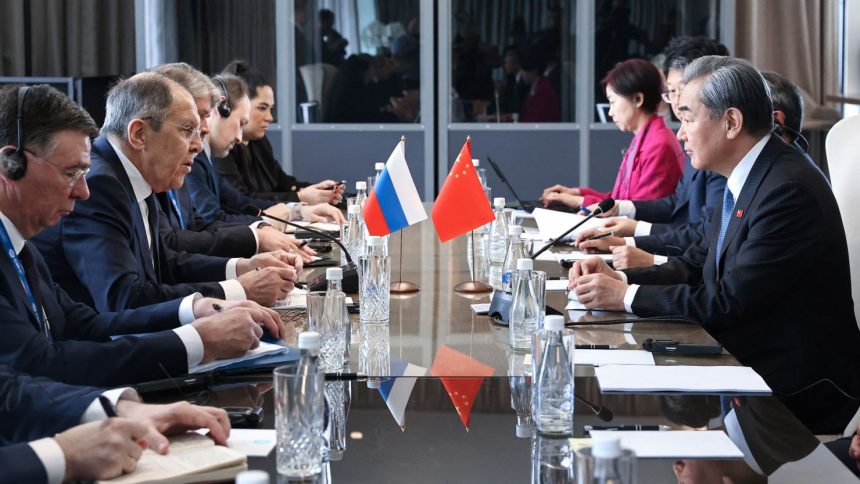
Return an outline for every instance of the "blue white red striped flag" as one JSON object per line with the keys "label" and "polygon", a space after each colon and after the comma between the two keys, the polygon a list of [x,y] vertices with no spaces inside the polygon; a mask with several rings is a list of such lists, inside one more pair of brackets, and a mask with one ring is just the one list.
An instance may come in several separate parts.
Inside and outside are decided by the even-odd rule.
{"label": "blue white red striped flag", "polygon": [[381,383],[379,391],[386,403],[396,422],[401,428],[405,428],[405,410],[412,391],[418,377],[424,376],[427,372],[427,368],[422,367],[409,363],[392,355],[391,360],[391,372],[392,378],[384,379]]}
{"label": "blue white red striped flag", "polygon": [[402,138],[393,151],[365,203],[363,211],[364,220],[370,235],[375,236],[384,236],[426,219],[427,215],[408,167],[405,157],[405,142]]}

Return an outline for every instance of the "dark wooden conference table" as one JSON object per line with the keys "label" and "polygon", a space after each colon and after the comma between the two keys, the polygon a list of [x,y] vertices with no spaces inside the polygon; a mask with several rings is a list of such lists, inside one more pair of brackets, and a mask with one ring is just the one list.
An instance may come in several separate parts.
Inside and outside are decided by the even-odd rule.
{"label": "dark wooden conference table", "polygon": [[[512,406],[513,367],[524,362],[509,349],[507,328],[473,312],[469,305],[489,301],[488,295],[470,296],[454,293],[453,286],[469,279],[465,236],[440,245],[429,219],[389,238],[393,280],[397,280],[401,258],[400,241],[403,237],[402,279],[420,285],[420,293],[391,297],[390,324],[363,327],[353,314],[349,372],[372,369],[371,377],[389,376],[392,368],[407,363],[427,369],[425,376],[418,378],[407,404],[403,429],[395,422],[379,390],[362,381],[340,383],[351,397],[346,420],[347,448],[341,459],[326,465],[324,474],[316,482],[378,483],[541,482],[575,482],[574,473],[564,469],[576,463],[562,457],[570,450],[562,441],[534,437],[518,438],[515,431],[517,418]],[[807,429],[783,408],[775,397],[672,394],[601,394],[592,367],[576,366],[575,437],[583,437],[585,425],[660,425],[677,432],[722,428],[721,401],[734,400],[746,444],[745,455],[768,474],[802,476],[807,472],[821,482],[856,482]],[[696,324],[636,322],[606,326],[576,326],[576,343],[611,344],[626,349],[639,349],[646,338],[674,339],[686,342],[713,343],[713,339]],[[679,464],[673,459],[638,459],[638,483],[677,482],[673,469],[683,472],[684,482],[718,482],[724,469],[749,468],[745,461],[691,460]],[[263,408],[262,428],[275,427],[270,373],[239,383],[221,386],[196,396],[203,402],[220,406],[254,406]],[[461,422],[445,384],[467,377],[484,377],[474,401],[468,428]],[[739,365],[730,354],[713,357],[655,357],[657,365]],[[567,319],[580,322],[635,317],[621,313],[578,311]],[[293,345],[306,320],[303,314],[284,314],[288,327],[287,343]],[[275,451],[267,458],[251,458],[248,465],[276,476]],[[566,276],[566,270],[555,262],[538,261],[535,269],[547,271],[548,277]],[[567,302],[564,292],[549,292],[546,304],[562,312]],[[433,365],[440,356],[455,354],[462,365]],[[607,423],[596,416],[600,408],[613,419]],[[318,274],[325,269],[305,270],[305,279]]]}

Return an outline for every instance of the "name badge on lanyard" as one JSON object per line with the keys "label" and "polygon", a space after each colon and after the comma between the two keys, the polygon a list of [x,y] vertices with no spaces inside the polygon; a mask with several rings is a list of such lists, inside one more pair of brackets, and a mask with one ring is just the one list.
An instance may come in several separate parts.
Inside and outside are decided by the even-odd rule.
{"label": "name badge on lanyard", "polygon": [[28,281],[22,264],[14,248],[4,225],[0,222],[0,242],[2,242],[4,252],[6,253],[16,270],[20,281],[23,287],[32,311],[45,334],[50,338],[50,334],[46,316],[37,303]]}

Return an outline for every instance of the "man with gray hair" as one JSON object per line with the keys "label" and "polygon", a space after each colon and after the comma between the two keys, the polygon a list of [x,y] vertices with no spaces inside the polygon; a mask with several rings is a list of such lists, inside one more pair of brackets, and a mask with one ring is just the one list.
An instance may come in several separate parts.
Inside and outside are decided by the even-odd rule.
{"label": "man with gray hair", "polygon": [[836,202],[825,177],[816,167],[772,132],[773,110],[767,86],[758,71],[745,60],[710,55],[692,62],[684,71],[684,85],[679,101],[682,125],[678,135],[696,168],[717,172],[728,177],[722,203],[715,213],[710,236],[689,248],[683,255],[661,266],[615,272],[597,257],[578,262],[570,271],[571,287],[585,307],[627,311],[642,316],[669,316],[696,320],[742,363],[751,367],[761,375],[786,405],[815,433],[841,434],[859,405],[846,395],[860,395],[860,337],[853,311],[845,234]]}
{"label": "man with gray hair", "polygon": [[249,299],[268,306],[287,295],[296,280],[295,255],[280,251],[257,255],[249,259],[229,259],[174,251],[165,245],[158,232],[159,218],[155,194],[180,187],[191,168],[194,156],[201,150],[200,119],[192,96],[185,88],[161,74],[145,72],[122,81],[112,88],[108,96],[105,122],[92,148],[92,170],[88,177],[92,196],[59,225],[42,233],[37,243],[46,255],[55,278],[75,299],[89,304],[102,312],[142,306],[195,293],[233,300]]}

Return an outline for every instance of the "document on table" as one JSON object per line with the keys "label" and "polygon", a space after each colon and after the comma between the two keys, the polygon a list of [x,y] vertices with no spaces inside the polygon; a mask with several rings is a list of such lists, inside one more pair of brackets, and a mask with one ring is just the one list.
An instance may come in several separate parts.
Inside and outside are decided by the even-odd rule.
{"label": "document on table", "polygon": [[[306,309],[307,305],[307,295],[309,291],[306,289],[296,288],[290,292],[286,298],[277,300],[270,308],[274,310],[302,309]],[[346,304],[353,304],[354,300],[348,296],[344,299]]]}
{"label": "document on table", "polygon": [[243,362],[252,360],[266,356],[281,353],[285,353],[289,351],[287,347],[268,343],[261,341],[259,346],[255,349],[247,351],[244,355],[236,358],[215,360],[208,363],[197,365],[189,369],[189,374],[205,373],[239,362]]}
{"label": "document on table", "polygon": [[652,459],[701,459],[728,460],[743,459],[743,454],[724,431],[601,431],[591,430],[592,439],[610,437],[618,438],[622,448],[629,449],[635,453],[637,458]]}
{"label": "document on table", "polygon": [[574,349],[574,363],[577,365],[590,365],[594,366],[611,365],[655,365],[655,361],[651,352],[640,350],[625,350],[613,349],[603,350],[581,349]]}
{"label": "document on table", "polygon": [[565,279],[552,279],[546,281],[546,285],[545,287],[546,291],[567,291],[569,282],[569,280]]}
{"label": "document on table", "polygon": [[716,393],[770,395],[772,391],[762,378],[749,367],[733,366],[646,366],[624,365],[604,365],[594,369],[602,392],[638,393],[645,392],[672,392],[710,394]]}
{"label": "document on table", "polygon": [[[546,239],[554,239],[556,238],[578,223],[582,222],[587,217],[582,215],[572,213],[536,208],[533,213],[534,216],[541,233]],[[590,230],[602,228],[606,220],[595,217],[586,222],[581,226],[569,234],[564,240],[575,240],[576,236],[580,233]]]}
{"label": "document on table", "polygon": [[[232,428],[227,443],[227,447],[231,449],[244,454],[249,457],[267,457],[276,445],[276,430],[272,429],[250,429]],[[206,435],[210,429],[200,429],[195,431],[202,435]]]}

